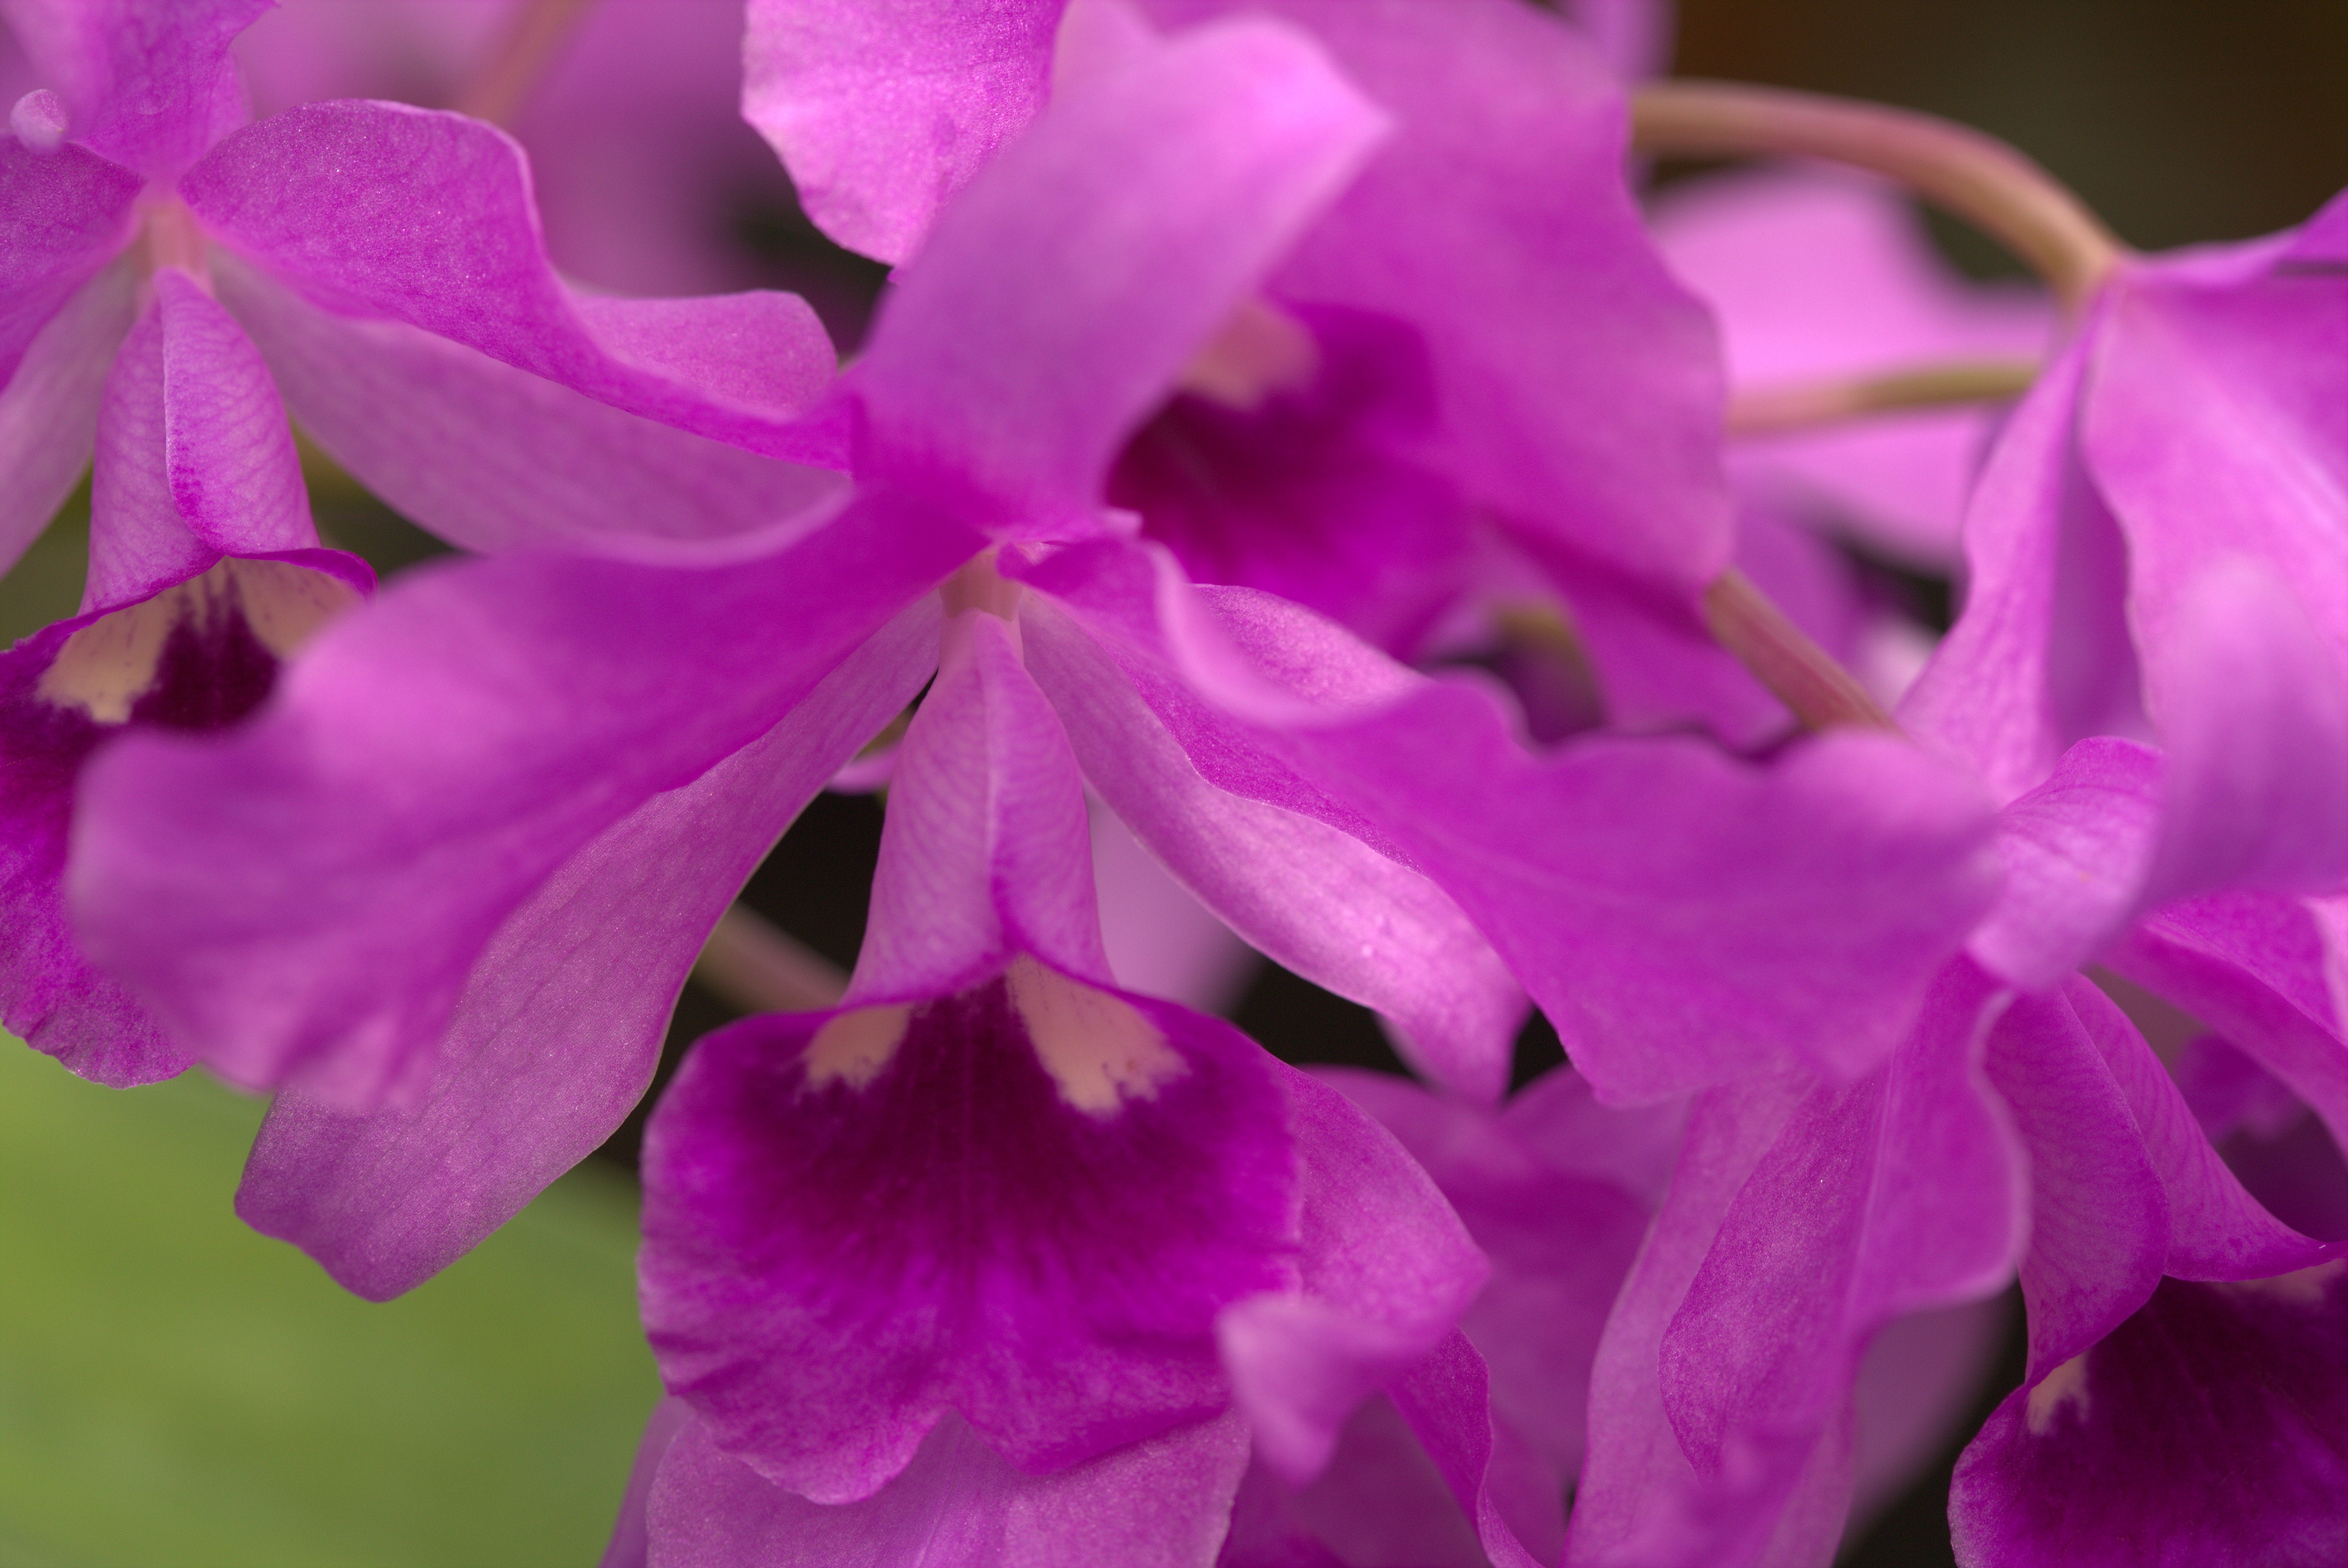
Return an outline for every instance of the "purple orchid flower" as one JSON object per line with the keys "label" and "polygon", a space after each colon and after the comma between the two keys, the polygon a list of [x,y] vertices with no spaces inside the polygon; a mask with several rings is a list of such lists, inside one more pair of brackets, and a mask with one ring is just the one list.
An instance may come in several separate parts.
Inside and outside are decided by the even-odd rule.
{"label": "purple orchid flower", "polygon": [[[1570,1071],[1554,1074],[1498,1117],[1385,1078],[1325,1075],[1388,1125],[1457,1203],[1496,1268],[1457,1333],[1411,1361],[1469,1293],[1456,1220],[1430,1224],[1425,1181],[1298,1074],[1272,1067],[1290,1094],[1305,1181],[1303,1295],[1224,1309],[1223,1356],[1255,1429],[1251,1457],[1222,1418],[1035,1478],[1006,1468],[969,1415],[944,1418],[903,1471],[867,1501],[824,1505],[760,1478],[770,1467],[717,1433],[747,1416],[775,1442],[808,1439],[811,1408],[839,1409],[866,1442],[889,1399],[840,1383],[865,1357],[813,1352],[808,1302],[873,1312],[870,1293],[843,1282],[778,1290],[766,1258],[795,1273],[868,1249],[870,1211],[843,1230],[841,1131],[864,1119],[890,1174],[873,1201],[922,1204],[905,1150],[963,1148],[969,1128],[1031,1127],[1033,1110],[970,1111],[969,1090],[942,1094],[912,1052],[944,1047],[949,1062],[988,1050],[990,1026],[1021,1019],[1035,1037],[1079,1014],[1020,1000],[1039,984],[1075,985],[1057,970],[1015,959],[1007,975],[949,1001],[752,1022],[705,1041],[659,1114],[649,1178],[646,1309],[666,1364],[696,1378],[653,1420],[607,1566],[644,1562],[885,1561],[909,1539],[952,1542],[953,1560],[1192,1563],[1257,1568],[1305,1561],[1523,1564],[1554,1561],[1563,1536],[1562,1498],[1581,1456],[1581,1392],[1601,1324],[1669,1173],[1678,1109],[1608,1113]],[[1047,1183],[1004,1178],[1066,1148],[1049,1124],[1116,1100],[1117,1086],[1098,1078],[1058,1088],[1045,1126],[983,1155],[978,1169],[945,1159],[963,1233],[972,1190],[992,1195],[980,1211],[1017,1230],[1029,1205],[1016,1193],[1082,1193],[1080,1213],[1059,1215],[1021,1255],[1073,1253],[1089,1322],[1115,1318],[1132,1257],[1122,1243],[1093,1241],[1115,1179]],[[1377,1254],[1365,1277],[1406,1282],[1423,1304],[1431,1282],[1454,1281],[1411,1330],[1342,1334],[1403,1369],[1358,1411],[1316,1398],[1310,1469],[1297,1463],[1294,1412],[1282,1409],[1347,1312],[1334,1249],[1311,1240],[1337,1190],[1312,1172],[1342,1162],[1354,1220],[1337,1226],[1349,1246]],[[1128,995],[1141,1029],[1103,1026],[1119,998],[1092,990],[1080,1054],[1046,1061],[1110,1064],[1130,1090],[1175,1059],[1129,1049],[1135,1038],[1180,1044],[1178,1011]],[[1162,1210],[1207,1151],[1231,1147],[1245,1119],[1225,1110],[1210,1127],[1150,1160],[1151,1239],[1188,1233]],[[924,894],[936,896],[936,840],[921,831],[936,804],[894,795],[875,908],[925,842]],[[899,1284],[858,1341],[885,1341],[892,1371],[955,1314],[908,1309]],[[997,1307],[961,1359],[983,1382],[1036,1314]],[[937,789],[944,715],[907,737],[913,789]],[[1014,1041],[1013,1070],[966,1080],[1052,1101],[1025,1039]],[[1035,896],[1005,887],[969,916],[977,953],[994,949],[1006,910]],[[1040,1434],[1055,1445],[1113,1415],[1097,1397]],[[884,1267],[884,1281],[927,1280],[951,1244],[914,1248],[923,1268]],[[1226,1215],[1194,1260],[1221,1255],[1251,1228]],[[1006,826],[1047,814],[963,787],[947,799],[986,798]],[[1018,681],[1004,634],[976,621],[1001,678]],[[1306,1322],[1313,1336],[1248,1334],[1249,1316]],[[806,1224],[862,1241],[847,1253],[798,1234]],[[925,705],[964,702],[971,682],[942,679]],[[1154,1090],[1107,1113],[1120,1119],[1161,1109]],[[993,757],[1049,755],[1066,743],[1051,735]],[[771,1181],[779,1153],[821,1179]],[[1063,836],[1073,841],[1074,779],[1061,785]],[[875,934],[866,958],[903,954],[896,939]],[[857,990],[895,989],[867,962]],[[1019,702],[996,699],[986,709],[1014,727]],[[782,1398],[774,1378],[821,1383]],[[1064,1335],[1065,1304],[1042,1320]],[[1246,1374],[1278,1367],[1271,1388]],[[1161,1284],[1152,1302],[1184,1299]]]}
{"label": "purple orchid flower", "polygon": [[[1323,1469],[1354,1405],[1438,1347],[1483,1279],[1483,1261],[1424,1173],[1339,1095],[1275,1061],[1226,1025],[1113,988],[1092,903],[1083,785],[1067,733],[1022,655],[1040,630],[983,564],[958,578],[954,598],[980,601],[947,622],[940,669],[907,734],[893,780],[865,948],[839,1010],[753,1019],[702,1041],[657,1110],[647,1141],[644,1313],[667,1384],[691,1408],[698,1440],[670,1447],[649,1498],[647,1527],[660,1554],[738,1561],[757,1542],[823,1562],[902,1532],[909,1511],[933,1539],[996,1530],[1022,1493],[1089,1464],[1107,1471],[1084,1511],[1053,1510],[1021,1522],[1020,1552],[1038,1561],[1097,1555],[1096,1530],[1159,1532],[1141,1561],[1205,1562],[1248,1452],[1225,1413],[1242,1411],[1255,1452],[1295,1481]],[[729,1501],[675,1513],[664,1493],[716,1485]],[[937,1450],[963,1474],[961,1494],[936,1495]],[[1119,1452],[1151,1444],[1145,1469]]]}
{"label": "purple orchid flower", "polygon": [[[2141,1522],[2098,1538],[2109,1562],[2137,1561],[2153,1536],[2189,1557],[2201,1542],[2317,1539],[2340,1455],[2330,1427],[2260,1391],[2284,1375],[2300,1380],[2310,1409],[2337,1408],[2348,1390],[2321,1348],[2339,1332],[2322,1288],[2300,1319],[2250,1323],[2238,1355],[2181,1367],[2177,1421],[2188,1406],[2230,1412],[2203,1447],[2173,1441],[2173,1422],[2057,1428],[2045,1413],[2097,1365],[2126,1391],[2162,1313],[2306,1287],[2292,1282],[2338,1252],[2281,1224],[2227,1171],[2165,1068],[2104,993],[2062,968],[2096,959],[2212,1025],[2266,1065],[2338,1132],[2348,1125],[2348,1034],[2327,977],[2341,951],[2339,903],[2226,890],[2140,906],[2141,870],[2190,815],[2162,812],[2162,758],[2136,744],[2104,738],[2076,746],[2049,783],[2008,806],[2000,835],[2010,876],[2002,903],[1941,982],[1910,1040],[1884,1068],[1858,1082],[1762,1077],[1699,1099],[1671,1196],[1600,1347],[1591,1454],[1573,1522],[1569,1563],[1827,1561],[1842,1529],[1852,1370],[1866,1342],[1893,1314],[1981,1297],[2019,1272],[2032,1325],[2029,1379],[1975,1443],[1957,1520],[1988,1561],[2063,1561],[2090,1537],[2056,1522],[2055,1487],[2094,1472],[2104,1491],[2076,1519]],[[2213,1496],[2250,1466],[2271,1476],[2276,1506],[2257,1526],[2189,1518],[2175,1499]]]}
{"label": "purple orchid flower", "polygon": [[[0,156],[0,205],[13,222],[0,315],[0,551],[13,561],[52,515],[95,447],[91,564],[81,613],[6,654],[5,824],[1,878],[13,935],[0,969],[6,1025],[84,1075],[120,1086],[171,1076],[191,1061],[138,1000],[87,965],[63,917],[61,884],[77,770],[100,742],[128,724],[207,729],[235,721],[266,697],[282,661],[327,617],[373,590],[373,574],[352,556],[319,549],[280,392],[353,468],[446,537],[482,549],[561,536],[658,532],[630,508],[682,490],[708,501],[689,525],[716,531],[771,522],[774,509],[839,482],[798,461],[824,445],[787,418],[827,381],[830,352],[803,305],[777,294],[695,302],[572,300],[545,266],[517,150],[485,125],[383,105],[330,104],[245,127],[229,45],[262,5],[20,4],[5,15],[47,88],[19,98]],[[563,510],[558,478],[582,483],[582,510]],[[671,373],[680,360],[716,394],[695,390]]]}
{"label": "purple orchid flower", "polygon": [[[1365,6],[1302,1],[1277,13],[1311,30],[1393,118],[1395,129],[1363,174],[1290,252],[1118,457],[1108,491],[1200,581],[1258,587],[1314,608],[1402,657],[1492,654],[1596,690],[1542,717],[1545,739],[1604,719],[1637,730],[1698,722],[1737,746],[1774,740],[1789,727],[1786,707],[1712,640],[1697,601],[1732,562],[1735,533],[1718,468],[1719,376],[1704,312],[1666,275],[1643,230],[1624,177],[1624,88],[1573,26],[1511,1]],[[1113,5],[1048,0],[992,9],[757,0],[747,48],[745,113],[777,144],[817,222],[840,242],[891,262],[918,253],[937,211],[1059,91],[1117,54],[1143,21]],[[1218,15],[1214,4],[1141,6],[1159,24]]]}
{"label": "purple orchid flower", "polygon": [[[1954,971],[1913,1043],[1882,1077],[1853,1086],[1752,1085],[1700,1099],[1672,1196],[1600,1346],[1591,1407],[1591,1451],[1572,1521],[1568,1563],[1827,1563],[1840,1537],[1850,1489],[1849,1416],[1855,1365],[1867,1341],[1894,1313],[1985,1295],[2019,1270],[2032,1320],[2030,1377],[1975,1442],[1955,1510],[1959,1538],[1982,1537],[1982,1562],[2139,1561],[2233,1534],[2272,1545],[2336,1524],[2337,1432],[2319,1413],[2338,1408],[2343,1391],[2336,1306],[2301,1315],[2298,1344],[2275,1323],[2204,1363],[2157,1368],[2171,1383],[2159,1418],[2057,1430],[2044,1415],[2102,1367],[2122,1392],[2145,1370],[2145,1326],[2120,1332],[2147,1303],[2229,1297],[2217,1282],[2260,1282],[2233,1295],[2289,1294],[2338,1250],[2294,1234],[2258,1206],[2212,1152],[2158,1060],[2102,993],[2079,981],[2054,997],[2011,1000],[1967,964]],[[2251,1526],[2188,1512],[2259,1474],[2278,1506]],[[2100,1491],[2090,1501],[2065,1492],[2092,1471]],[[2293,1399],[2264,1392],[2293,1378]]]}
{"label": "purple orchid flower", "polygon": [[[357,643],[295,674],[280,705],[236,746],[149,762],[258,769],[217,801],[308,789],[313,771],[442,738],[401,767],[455,769],[407,808],[355,814],[321,798],[313,851],[341,862],[339,896],[289,862],[229,890],[180,885],[245,912],[238,937],[148,982],[220,1069],[248,1083],[306,1082],[282,1098],[245,1202],[270,1229],[298,1229],[361,1289],[395,1294],[453,1257],[602,1137],[644,1088],[671,999],[704,934],[768,843],[810,794],[922,688],[937,659],[936,584],[987,542],[972,522],[1034,516],[1047,531],[1080,524],[1125,403],[1148,403],[1193,349],[1149,312],[1138,329],[1102,332],[1137,297],[1161,299],[1196,338],[1378,134],[1375,115],[1292,34],[1243,27],[1179,48],[1033,152],[1034,173],[1008,172],[997,211],[969,214],[965,256],[911,270],[863,373],[868,440],[924,445],[931,468],[958,451],[966,500],[942,505],[920,465],[901,458],[834,518],[802,520],[800,542],[725,568],[655,568],[579,560],[517,559],[428,573],[349,627]],[[1292,965],[1375,1001],[1462,1057],[1498,1054],[1522,1003],[1450,901],[1343,825],[1215,788],[1112,665],[1079,737],[1113,736],[1118,771],[1109,801],[1234,924]],[[1035,232],[1031,213],[1099,214],[1060,189],[1073,149],[1102,157],[1095,181],[1157,179],[1183,196],[1149,234]],[[1065,369],[1035,353],[976,358],[956,377],[973,260],[981,257],[979,321],[1009,306],[1097,348]],[[139,966],[160,950],[115,923],[117,872],[194,863],[169,843],[90,861],[93,938]],[[395,1153],[446,1173],[466,1195],[453,1212],[434,1194],[404,1215],[379,1212],[375,1162]],[[1029,461],[1004,474],[1001,447],[956,426],[1002,415],[1004,395],[1024,399]],[[1078,694],[1107,656],[1064,615],[1059,636],[1028,635],[1067,649]],[[529,1122],[512,1140],[467,1139],[475,1096]],[[410,1113],[371,1124],[332,1114],[406,1088]],[[270,949],[306,999],[257,980]],[[303,1160],[345,1168],[342,1188],[296,1177]],[[527,1086],[547,1072],[572,1084],[555,1107]],[[393,717],[358,688],[387,693],[429,726]],[[382,841],[341,843],[348,826],[371,820]],[[160,777],[136,764],[116,777],[136,792]],[[932,399],[926,428],[889,405]],[[283,927],[263,883],[283,872]],[[602,969],[609,989],[557,981]],[[1014,255],[1000,249],[1004,226],[1027,236]],[[1187,215],[1205,205],[1224,221],[1202,229]],[[1069,294],[1069,273],[1089,280],[1090,301]],[[121,826],[160,820],[134,806]]]}
{"label": "purple orchid flower", "polygon": [[[2342,530],[2338,329],[2343,321],[2337,204],[2296,235],[2167,263],[2121,263],[2078,335],[2016,412],[1989,459],[1965,524],[1974,586],[1962,620],[1901,709],[1905,722],[1976,765],[2002,799],[2006,891],[1887,1070],[1857,1085],[1757,1079],[1697,1106],[1682,1177],[1601,1349],[1592,1424],[1609,1429],[1585,1482],[1568,1561],[1825,1562],[1840,1529],[1850,1366],[1890,1311],[1980,1295],[2018,1267],[2032,1321],[2030,1376],[1971,1449],[1952,1514],[1968,1561],[2322,1561],[2339,1541],[2341,1318],[2330,1248],[2281,1226],[2228,1173],[2144,1041],[2075,968],[2097,961],[2222,1032],[2312,1107],[2339,1139],[2348,1129],[2348,1039],[2333,989],[2341,919],[2334,892],[2348,872],[2348,723],[2330,593]],[[2229,1330],[2223,1354],[2161,1359],[2163,1332],[2193,1321]],[[2263,1508],[2220,1505],[2254,1474]]]}
{"label": "purple orchid flower", "polygon": [[995,538],[1053,542],[1000,557],[1016,590],[1024,655],[1096,791],[1230,925],[1289,968],[1385,1012],[1430,1077],[1485,1100],[1498,1096],[1523,996],[1488,942],[1541,1002],[1602,1094],[1663,1099],[1806,1051],[1859,1070],[1896,1044],[1921,992],[1990,897],[1984,814],[1971,787],[1909,746],[1857,733],[1819,738],[1762,767],[1690,738],[1604,741],[1534,758],[1488,687],[1411,675],[1313,615],[1252,590],[1192,588],[1162,549],[1117,535],[1102,497],[1117,452],[1377,144],[1382,121],[1308,36],[1277,22],[1231,20],[1153,42],[1089,89],[1072,89],[963,197],[902,277],[849,389],[861,433],[858,491],[827,519],[798,519],[786,546],[714,568],[518,557],[422,573],[320,640],[256,721],[221,745],[126,744],[88,782],[76,877],[86,934],[223,1074],[283,1090],[248,1173],[242,1211],[263,1229],[298,1240],[363,1294],[396,1295],[459,1254],[603,1138],[644,1089],[676,987],[725,903],[802,803],[919,691],[936,664],[938,583]]}
{"label": "purple orchid flower", "polygon": [[798,418],[829,382],[831,351],[806,305],[787,294],[757,294],[687,301],[584,298],[565,288],[547,265],[520,150],[498,130],[463,117],[379,103],[311,104],[243,127],[230,46],[264,0],[164,7],[149,18],[140,0],[15,0],[6,15],[42,76],[58,85],[19,100],[6,152],[8,204],[26,220],[11,267],[4,349],[25,403],[13,418],[5,528],[12,542],[44,523],[72,480],[98,401],[97,376],[67,369],[102,364],[128,323],[76,299],[119,263],[135,272],[176,263],[201,278],[252,337],[311,434],[380,495],[468,549],[690,529],[696,538],[769,525],[835,481],[803,462],[841,463],[838,435]]}
{"label": "purple orchid flower", "polygon": [[[104,377],[93,484],[90,566],[80,612],[0,655],[0,898],[13,934],[0,959],[0,999],[8,1028],[83,1076],[120,1087],[175,1075],[191,1060],[118,984],[89,968],[70,935],[62,891],[77,773],[99,745],[128,725],[203,731],[236,722],[267,697],[280,664],[325,622],[374,591],[374,574],[358,558],[318,546],[293,444],[264,365],[231,317],[183,270],[166,266],[146,284],[149,299]],[[132,281],[118,272],[79,301],[110,315],[130,314]]]}

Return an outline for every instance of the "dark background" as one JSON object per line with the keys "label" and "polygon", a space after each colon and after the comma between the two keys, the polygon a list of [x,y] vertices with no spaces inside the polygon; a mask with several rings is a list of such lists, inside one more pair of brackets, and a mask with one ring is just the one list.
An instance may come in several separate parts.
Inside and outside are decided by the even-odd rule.
{"label": "dark background", "polygon": [[[2297,223],[2348,182],[2348,6],[2338,0],[2231,0],[2224,5],[2170,0],[1684,0],[1676,63],[1681,74],[1733,77],[1876,98],[1959,119],[2013,141],[2079,192],[2127,242],[2147,250],[2253,235]],[[1983,256],[1985,248],[1963,244],[1966,259]]]}

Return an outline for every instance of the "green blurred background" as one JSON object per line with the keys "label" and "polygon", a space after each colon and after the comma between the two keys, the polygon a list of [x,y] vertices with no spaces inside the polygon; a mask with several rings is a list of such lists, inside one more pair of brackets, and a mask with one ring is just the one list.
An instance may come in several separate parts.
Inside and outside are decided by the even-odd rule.
{"label": "green blurred background", "polygon": [[230,1210],[239,1169],[263,1108],[198,1075],[128,1094],[87,1084],[11,1040],[0,1046],[0,1561],[13,1568],[306,1568],[592,1563],[601,1549],[657,1383],[633,1311],[633,1186],[623,1172],[592,1162],[563,1180],[480,1249],[406,1298],[378,1306],[348,1295],[299,1253],[245,1230]]}
{"label": "green blurred background", "polygon": [[[78,1082],[40,1057],[0,1039],[0,1568],[324,1568],[343,1564],[517,1568],[593,1562],[617,1502],[637,1429],[658,1392],[633,1313],[633,1126],[475,1253],[401,1302],[374,1306],[345,1295],[297,1252],[244,1231],[229,1204],[261,1107],[197,1076],[126,1095]],[[2013,139],[2079,189],[2128,241],[2149,248],[2256,233],[2298,221],[2348,180],[2348,0],[1693,0],[1681,7],[1681,69],[1872,97],[1959,117]],[[836,962],[852,962],[880,816],[872,800],[827,796],[787,840],[750,889],[750,901]],[[821,287],[845,336],[861,329],[879,271],[831,252],[779,201],[780,181],[747,199],[739,232],[779,286]],[[1291,1059],[1392,1060],[1366,1015],[1269,969],[1234,1010],[1242,1026]],[[72,613],[80,587],[87,490],[0,586],[0,642]],[[391,573],[437,548],[323,463],[312,463],[313,500],[324,532]],[[1941,1515],[1952,1449],[1909,1498],[1845,1554],[1849,1567],[1951,1563]],[[688,987],[673,1048],[729,1016],[716,998]],[[1986,273],[2006,265],[1987,245],[1947,225],[1937,231],[1960,263]],[[1527,1072],[1556,1057],[1536,1032],[1526,1046]]]}

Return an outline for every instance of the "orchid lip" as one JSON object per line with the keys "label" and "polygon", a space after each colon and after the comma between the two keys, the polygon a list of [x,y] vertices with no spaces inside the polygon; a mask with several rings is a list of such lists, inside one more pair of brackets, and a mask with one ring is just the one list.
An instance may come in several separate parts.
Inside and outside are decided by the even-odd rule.
{"label": "orchid lip", "polygon": [[1032,1045],[1066,1104],[1099,1119],[1114,1116],[1129,1100],[1154,1100],[1164,1085],[1187,1074],[1187,1066],[1159,1028],[1130,1006],[1111,994],[1070,979],[1022,954],[1008,965],[1004,975],[1014,1007],[1025,1022]]}
{"label": "orchid lip", "polygon": [[98,618],[70,634],[40,680],[36,695],[55,707],[79,707],[100,724],[128,722],[139,700],[155,685],[167,647],[182,624],[198,635],[214,635],[232,617],[242,619],[255,643],[281,661],[291,656],[329,620],[359,602],[355,590],[326,573],[284,562],[230,557],[186,582]]}
{"label": "orchid lip", "polygon": [[[1162,1087],[1187,1074],[1189,1068],[1158,1027],[1131,1006],[1108,993],[1066,976],[1025,954],[1014,957],[1001,974],[1014,1012],[1025,1026],[1029,1044],[1066,1105],[1097,1119],[1112,1118],[1130,1100],[1156,1100]],[[858,1092],[870,1087],[891,1063],[918,1010],[913,1004],[888,1003],[842,1010],[822,1025],[812,1037],[803,1057],[805,1093],[838,1085]]]}

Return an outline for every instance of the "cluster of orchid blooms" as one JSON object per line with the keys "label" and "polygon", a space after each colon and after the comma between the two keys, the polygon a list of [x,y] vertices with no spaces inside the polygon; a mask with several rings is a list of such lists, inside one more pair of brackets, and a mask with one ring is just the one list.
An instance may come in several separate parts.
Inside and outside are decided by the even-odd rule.
{"label": "cluster of orchid blooms", "polygon": [[[90,561],[81,612],[0,655],[0,1000],[8,1027],[84,1078],[130,1087],[201,1066],[273,1096],[238,1211],[376,1300],[431,1277],[606,1139],[648,1088],[677,992],[752,869],[842,769],[888,789],[868,937],[836,1006],[755,1016],[702,1040],[654,1111],[643,1161],[642,1309],[664,1380],[609,1563],[1823,1565],[1855,1490],[1854,1384],[1878,1335],[2021,1283],[2028,1373],[1964,1452],[1949,1510],[1967,1564],[2348,1563],[2348,1249],[2283,1224],[2212,1143],[2253,1100],[2348,1128],[2348,201],[2272,239],[2144,258],[2002,145],[1894,110],[1641,76],[1657,20],[1639,5],[1439,0],[749,0],[741,104],[830,237],[895,269],[869,341],[845,368],[808,305],[780,293],[622,298],[556,273],[520,145],[480,118],[351,97],[314,37],[301,102],[254,119],[237,47],[269,0],[4,0],[28,79],[0,147],[0,543],[13,561],[90,471]],[[1107,813],[1255,950],[1381,1016],[1419,1081],[1287,1067],[1220,1019],[1121,987],[1104,947],[1090,820]],[[386,586],[314,531],[290,420],[366,488],[464,552]],[[1931,269],[1897,187],[1967,215],[2034,265],[2046,289],[1969,290]],[[1849,543],[1965,585],[1938,645],[1852,569]],[[1808,160],[1642,196],[1639,154]],[[1529,1005],[1553,1023],[1571,1064],[1506,1094]],[[2138,1026],[2165,1006],[2201,1031],[2157,1053]]]}

